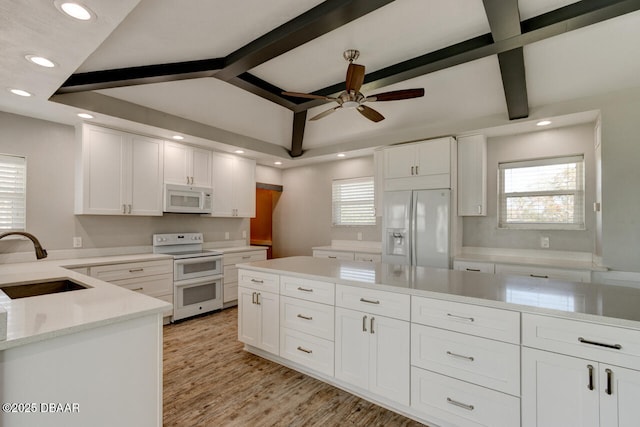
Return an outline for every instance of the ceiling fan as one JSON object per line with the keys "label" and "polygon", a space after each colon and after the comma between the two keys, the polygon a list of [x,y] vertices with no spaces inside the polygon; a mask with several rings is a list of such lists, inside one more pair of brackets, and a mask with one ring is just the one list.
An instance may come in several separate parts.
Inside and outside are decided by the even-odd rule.
{"label": "ceiling fan", "polygon": [[338,105],[328,110],[321,112],[308,120],[316,120],[325,117],[339,109],[355,109],[366,118],[374,122],[378,122],[384,119],[384,116],[377,111],[366,105],[362,105],[366,102],[373,102],[390,101],[415,98],[424,96],[424,88],[391,91],[368,96],[363,95],[360,90],[364,80],[365,72],[365,66],[352,63],[359,57],[360,51],[353,49],[344,51],[343,56],[349,63],[346,76],[346,90],[335,97],[326,96],[294,92],[282,92],[282,94],[287,96],[334,101],[338,103]]}

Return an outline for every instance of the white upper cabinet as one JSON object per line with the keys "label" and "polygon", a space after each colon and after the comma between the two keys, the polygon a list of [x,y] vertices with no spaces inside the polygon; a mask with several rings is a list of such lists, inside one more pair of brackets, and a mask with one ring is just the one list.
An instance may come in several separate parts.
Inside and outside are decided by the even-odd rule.
{"label": "white upper cabinet", "polygon": [[473,135],[458,138],[458,216],[487,216],[486,205],[487,192],[486,188],[487,176],[487,148],[486,137],[483,135]]}
{"label": "white upper cabinet", "polygon": [[213,211],[211,216],[220,217],[255,217],[256,206],[255,201],[256,194],[255,181],[255,161],[223,153],[214,152],[212,157],[213,171],[213,178],[210,185],[213,189]]}
{"label": "white upper cabinet", "polygon": [[167,183],[198,186],[201,187],[211,187],[211,182],[212,171],[211,162],[211,151],[177,143],[166,141],[164,149],[164,182]]}
{"label": "white upper cabinet", "polygon": [[441,188],[450,188],[451,184],[450,174],[452,158],[455,158],[455,142],[453,138],[447,137],[415,143],[398,145],[384,149],[384,161],[383,170],[385,183],[384,184],[384,191],[418,189]]}
{"label": "white upper cabinet", "polygon": [[75,214],[126,215],[142,215],[153,216],[162,214],[163,141],[119,131],[90,125],[83,125],[79,131],[76,176],[76,191]]}

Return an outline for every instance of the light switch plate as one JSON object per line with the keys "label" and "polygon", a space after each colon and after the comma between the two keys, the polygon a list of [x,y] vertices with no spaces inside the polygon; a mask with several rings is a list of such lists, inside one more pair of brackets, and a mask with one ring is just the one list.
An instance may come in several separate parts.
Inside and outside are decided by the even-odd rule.
{"label": "light switch plate", "polygon": [[82,248],[82,238],[78,236],[74,237],[73,238],[73,248]]}
{"label": "light switch plate", "polygon": [[549,248],[550,246],[550,241],[548,236],[542,236],[540,239],[540,244],[541,248]]}

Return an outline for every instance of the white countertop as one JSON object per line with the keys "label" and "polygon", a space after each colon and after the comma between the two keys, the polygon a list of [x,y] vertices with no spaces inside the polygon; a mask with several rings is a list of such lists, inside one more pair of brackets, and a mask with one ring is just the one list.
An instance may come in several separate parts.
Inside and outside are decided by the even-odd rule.
{"label": "white countertop", "polygon": [[640,329],[640,289],[588,283],[576,283],[555,280],[450,270],[379,263],[367,263],[308,257],[291,257],[241,264],[237,267],[260,271],[271,272],[277,271],[294,276],[355,286],[506,309],[545,314]]}
{"label": "white countertop", "polygon": [[66,260],[40,261],[0,265],[0,286],[31,282],[39,282],[60,279],[69,279],[90,288],[86,289],[12,300],[0,291],[0,305],[7,313],[7,337],[5,341],[0,341],[0,350],[6,349],[63,335],[164,311],[171,308],[171,304],[158,299],[146,296],[64,268],[80,266],[130,262],[169,258],[163,255],[141,254],[133,255]]}
{"label": "white countertop", "polygon": [[210,250],[222,252],[223,254],[241,252],[260,250],[267,250],[267,246],[260,246],[253,245],[249,246],[235,246],[231,247],[213,248],[209,248],[205,250]]}

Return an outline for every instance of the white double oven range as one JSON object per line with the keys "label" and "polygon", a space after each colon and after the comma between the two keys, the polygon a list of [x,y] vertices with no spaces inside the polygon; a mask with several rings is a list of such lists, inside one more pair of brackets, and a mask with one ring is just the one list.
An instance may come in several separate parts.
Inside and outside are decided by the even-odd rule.
{"label": "white double oven range", "polygon": [[178,320],[223,308],[223,258],[222,253],[216,251],[203,249],[203,233],[173,233],[171,234],[153,234],[153,252],[157,254],[164,254],[173,256],[174,262],[174,298],[173,321]]}

